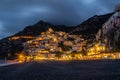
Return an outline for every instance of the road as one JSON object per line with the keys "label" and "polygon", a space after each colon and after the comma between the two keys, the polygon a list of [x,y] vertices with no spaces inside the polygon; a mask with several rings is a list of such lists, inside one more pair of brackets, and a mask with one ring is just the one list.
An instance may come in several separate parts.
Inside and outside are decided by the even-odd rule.
{"label": "road", "polygon": [[99,60],[97,61],[36,61],[25,63],[16,64],[2,67],[0,67],[0,80],[120,80],[120,60]]}

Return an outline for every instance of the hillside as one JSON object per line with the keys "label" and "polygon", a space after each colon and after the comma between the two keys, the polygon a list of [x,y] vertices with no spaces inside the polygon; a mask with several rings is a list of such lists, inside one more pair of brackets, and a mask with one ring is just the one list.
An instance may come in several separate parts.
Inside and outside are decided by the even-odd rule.
{"label": "hillside", "polygon": [[18,54],[23,51],[23,43],[29,40],[35,39],[33,38],[39,35],[43,32],[47,31],[49,27],[50,28],[51,28],[55,31],[61,31],[71,34],[80,35],[84,35],[88,38],[90,38],[89,36],[93,35],[94,34],[94,36],[91,38],[94,39],[95,39],[95,35],[99,29],[100,29],[105,22],[113,13],[108,13],[110,14],[102,15],[97,16],[97,15],[92,17],[80,24],[79,25],[70,27],[71,26],[58,25],[54,25],[47,22],[41,21],[40,21],[34,25],[25,27],[24,30],[21,31],[12,36],[5,38],[1,40],[0,41],[0,58],[2,58],[12,56],[16,56],[14,55]]}

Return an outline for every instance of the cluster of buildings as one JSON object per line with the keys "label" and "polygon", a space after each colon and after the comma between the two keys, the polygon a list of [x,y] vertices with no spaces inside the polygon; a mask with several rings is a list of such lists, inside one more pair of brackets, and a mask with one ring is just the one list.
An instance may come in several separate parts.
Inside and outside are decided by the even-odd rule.
{"label": "cluster of buildings", "polygon": [[[23,53],[22,51],[23,55],[20,55],[20,58],[24,60],[25,59],[24,54],[28,56],[30,57],[28,58],[37,59],[35,60],[46,59],[53,59],[57,60],[55,59],[64,60],[70,60],[74,59],[79,60],[101,59],[115,59],[120,57],[120,55],[119,54],[111,53],[107,53],[103,52],[106,51],[106,45],[100,42],[96,43],[96,42],[92,44],[92,45],[91,47],[88,43],[87,45],[88,41],[89,40],[85,40],[80,34],[80,36],[76,35],[70,35],[67,33],[59,31],[55,31],[51,28],[49,28],[48,31],[40,33],[42,34],[36,37],[31,40],[28,41],[23,44],[24,48]],[[85,56],[83,51],[87,52]],[[85,47],[86,45],[86,49]]]}
{"label": "cluster of buildings", "polygon": [[[23,53],[30,56],[35,56],[35,58],[54,58],[57,56],[55,55],[61,54],[59,55],[63,58],[65,58],[69,57],[70,59],[70,54],[74,52],[74,53],[76,52],[77,53],[81,53],[81,52],[86,44],[86,40],[83,39],[81,35],[80,36],[76,35],[70,35],[67,33],[60,31],[55,31],[51,28],[49,28],[48,31],[40,33],[42,34],[38,36],[33,39],[28,41],[23,44],[24,48]],[[80,54],[79,54],[80,56],[82,55]]]}
{"label": "cluster of buildings", "polygon": [[[101,38],[101,36],[105,36],[109,30],[119,25],[120,21],[120,12],[116,12],[104,25],[103,23],[102,29],[99,30],[96,36],[96,40],[95,43],[93,39],[89,39],[89,40],[82,37],[84,36],[80,35],[71,35],[67,33],[60,31],[55,31],[51,28],[48,29],[48,31],[40,33],[42,34],[38,36],[33,38],[33,39],[28,41],[23,44],[24,48],[23,53],[30,56],[34,57],[36,59],[58,59],[59,56],[62,59],[78,59],[82,60],[91,59],[119,59],[120,57],[120,53],[106,53],[105,51],[107,50],[105,42],[106,41],[108,40],[104,39],[105,41],[100,40]],[[11,39],[18,39],[18,37],[15,37]],[[88,43],[92,41],[94,43]],[[87,53],[86,54],[86,55],[83,54]],[[33,37],[28,37],[31,38]]]}
{"label": "cluster of buildings", "polygon": [[106,45],[100,42],[97,43],[92,47],[88,49],[88,51],[87,55],[93,55],[100,54],[100,53],[105,51],[106,49]]}

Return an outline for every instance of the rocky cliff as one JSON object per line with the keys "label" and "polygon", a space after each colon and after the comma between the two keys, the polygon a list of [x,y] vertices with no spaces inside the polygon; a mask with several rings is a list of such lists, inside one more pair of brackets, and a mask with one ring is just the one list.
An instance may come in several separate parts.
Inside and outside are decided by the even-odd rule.
{"label": "rocky cliff", "polygon": [[96,38],[97,36],[97,40],[102,40],[103,43],[105,43],[109,51],[110,50],[119,50],[120,48],[120,12],[115,12],[103,25],[102,27],[97,34]]}

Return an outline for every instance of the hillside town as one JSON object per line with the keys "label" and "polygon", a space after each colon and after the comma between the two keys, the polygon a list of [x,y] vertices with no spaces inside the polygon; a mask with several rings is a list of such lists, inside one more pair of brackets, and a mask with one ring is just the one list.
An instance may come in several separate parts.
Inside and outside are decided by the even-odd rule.
{"label": "hillside town", "polygon": [[51,59],[58,58],[67,58],[69,55],[69,58],[72,54],[74,55],[78,55],[78,57],[81,57],[82,54],[83,56],[82,51],[86,48],[84,47],[86,44],[86,40],[83,39],[81,35],[80,36],[76,35],[70,35],[67,33],[61,31],[57,32],[55,31],[51,28],[49,28],[48,31],[40,33],[42,34],[38,36],[33,39],[28,41],[23,44],[24,47],[23,54],[26,54],[33,57],[33,56],[37,59],[47,58]]}
{"label": "hillside town", "polygon": [[[115,26],[118,26],[120,22],[119,17],[120,16],[119,12],[117,12],[113,14],[114,15],[110,17],[108,21],[104,24],[103,25],[102,29],[99,30],[96,36],[96,40],[92,39],[87,39],[81,35],[75,35],[69,34],[65,32],[61,31],[55,31],[51,28],[49,28],[46,32],[42,32],[41,35],[35,37],[31,40],[27,41],[28,42],[23,43],[24,49],[21,55],[19,56],[30,56],[26,58],[31,58],[35,60],[47,59],[64,60],[77,60],[100,59],[119,59],[120,57],[120,53],[118,51],[114,52],[111,52],[110,49],[110,45],[109,47],[106,43],[106,37],[104,38],[101,37],[107,36],[106,35],[109,30],[115,28]],[[24,58],[23,60],[25,59],[24,57],[20,57],[20,59]]]}
{"label": "hillside town", "polygon": [[[33,26],[28,27],[24,29],[24,31],[19,33],[19,35],[10,37],[9,36],[8,40],[3,40],[2,44],[0,45],[1,47],[1,53],[8,53],[7,55],[3,56],[3,58],[7,56],[7,57],[17,55],[17,59],[21,61],[25,61],[26,59],[31,60],[51,59],[58,60],[85,60],[92,59],[90,60],[97,59],[119,59],[120,57],[120,52],[119,47],[120,49],[119,43],[119,39],[120,33],[119,35],[120,27],[120,12],[118,11],[111,14],[112,15],[102,26],[95,35],[95,33],[88,34],[90,35],[82,34],[72,34],[66,31],[66,32],[64,31],[68,29],[63,27],[62,26],[62,30],[60,27],[57,31],[58,27],[54,28],[56,27],[49,26],[51,25],[42,21],[34,26],[37,29],[35,29],[36,31],[39,27],[39,26],[45,30],[46,31],[38,32],[37,30],[35,34],[34,34],[32,29],[34,29]],[[72,32],[76,31],[83,30],[84,32],[84,28],[78,28],[78,27]],[[92,19],[95,20],[98,16],[94,16]],[[17,49],[16,50],[14,49],[13,51],[13,47]],[[87,20],[91,21],[91,19],[91,18]],[[45,28],[42,26],[46,26]],[[36,33],[38,34],[36,37]],[[86,28],[90,29],[87,27],[86,27]],[[87,23],[89,23],[88,21]],[[79,32],[75,32],[77,33]]]}
{"label": "hillside town", "polygon": [[90,60],[97,59],[114,59],[119,58],[120,54],[118,53],[119,54],[111,53],[105,53],[106,49],[106,45],[103,43],[99,41],[98,43],[95,42],[91,44],[90,42],[89,44],[87,43],[91,40],[86,40],[81,36],[83,35],[70,35],[67,33],[60,31],[59,32],[55,31],[51,28],[49,28],[46,32],[42,32],[41,35],[40,35],[36,37],[31,40],[28,41],[23,44],[24,48],[23,52],[19,55],[19,59],[20,61],[31,60],[31,59],[34,60],[42,60],[46,59],[53,60],[85,60],[92,59]]}

